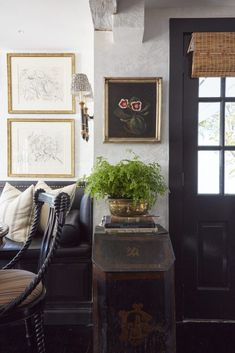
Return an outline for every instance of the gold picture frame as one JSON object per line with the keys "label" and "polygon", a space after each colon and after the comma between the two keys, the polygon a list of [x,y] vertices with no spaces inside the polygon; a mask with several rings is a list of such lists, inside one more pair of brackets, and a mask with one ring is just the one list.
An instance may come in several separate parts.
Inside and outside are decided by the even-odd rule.
{"label": "gold picture frame", "polygon": [[8,112],[16,114],[74,114],[76,111],[76,105],[75,98],[71,94],[71,84],[72,74],[75,73],[75,53],[7,53],[8,97]]}
{"label": "gold picture frame", "polygon": [[108,142],[121,143],[125,142],[132,143],[153,143],[160,142],[161,122],[161,110],[162,88],[162,78],[158,77],[145,77],[141,78],[133,77],[121,77],[119,78],[107,77],[104,79],[105,91],[105,101],[104,142]]}
{"label": "gold picture frame", "polygon": [[13,177],[52,177],[61,178],[74,177],[75,173],[75,166],[74,161],[75,157],[74,136],[74,129],[75,123],[74,119],[47,119],[17,118],[7,118],[8,152],[8,176]]}

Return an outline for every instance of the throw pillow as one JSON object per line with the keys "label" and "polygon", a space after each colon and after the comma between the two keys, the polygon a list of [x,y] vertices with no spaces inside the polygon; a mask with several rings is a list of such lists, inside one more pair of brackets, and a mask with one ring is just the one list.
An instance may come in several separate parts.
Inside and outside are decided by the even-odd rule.
{"label": "throw pillow", "polygon": [[[43,189],[47,192],[52,194],[55,195],[59,194],[60,192],[64,192],[68,194],[70,197],[70,208],[71,206],[75,196],[76,188],[76,183],[69,185],[63,187],[58,189],[53,189],[43,181],[41,180],[40,182],[39,180],[35,186],[35,191],[39,189]],[[40,222],[40,228],[43,233],[45,229],[47,222],[49,212],[49,208],[48,205],[44,204],[42,208]]]}
{"label": "throw pillow", "polygon": [[0,221],[6,223],[9,227],[9,231],[7,235],[8,238],[14,241],[21,242],[25,242],[28,236],[33,216],[33,206],[34,186],[32,185],[22,192],[10,184],[11,183],[6,182],[0,197]]}

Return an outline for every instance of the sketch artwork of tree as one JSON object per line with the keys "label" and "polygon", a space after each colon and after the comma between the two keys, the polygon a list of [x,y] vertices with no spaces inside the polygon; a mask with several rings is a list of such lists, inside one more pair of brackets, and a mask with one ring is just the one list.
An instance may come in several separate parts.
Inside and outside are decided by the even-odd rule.
{"label": "sketch artwork of tree", "polygon": [[29,164],[31,165],[37,163],[45,163],[56,162],[60,164],[64,164],[63,163],[61,156],[62,152],[60,146],[61,145],[59,137],[53,137],[49,135],[33,132],[27,137],[30,154],[29,157]]}
{"label": "sketch artwork of tree", "polygon": [[56,102],[63,101],[63,84],[61,76],[61,71],[59,67],[52,67],[50,68],[39,68],[37,69],[25,68],[19,71],[19,97],[21,97],[26,101],[51,101]]}

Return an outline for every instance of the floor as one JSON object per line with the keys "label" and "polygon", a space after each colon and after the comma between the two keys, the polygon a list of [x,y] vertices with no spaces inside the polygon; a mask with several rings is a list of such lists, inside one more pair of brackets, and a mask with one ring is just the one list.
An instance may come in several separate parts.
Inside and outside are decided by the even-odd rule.
{"label": "floor", "polygon": [[202,322],[186,323],[177,325],[176,334],[177,349],[177,353],[235,353],[235,322],[220,322]]}
{"label": "floor", "polygon": [[[210,325],[206,324],[197,324],[193,324],[181,325],[177,325],[176,335],[177,349],[176,348],[177,353],[235,353],[235,324],[231,325],[224,323]],[[92,327],[71,326],[65,325],[67,326],[46,326],[45,328],[47,353],[92,353]],[[0,353],[28,353],[26,345],[23,336],[23,330],[19,327],[12,327],[9,329],[0,331]],[[147,353],[143,348],[140,353],[144,352]]]}
{"label": "floor", "polygon": [[[47,353],[92,353],[92,328],[82,328],[78,326],[46,326],[45,329],[46,343],[46,347]],[[24,333],[22,327],[13,327],[13,326],[9,329],[2,329],[0,332],[0,353],[26,353],[28,352],[26,344],[23,338]]]}

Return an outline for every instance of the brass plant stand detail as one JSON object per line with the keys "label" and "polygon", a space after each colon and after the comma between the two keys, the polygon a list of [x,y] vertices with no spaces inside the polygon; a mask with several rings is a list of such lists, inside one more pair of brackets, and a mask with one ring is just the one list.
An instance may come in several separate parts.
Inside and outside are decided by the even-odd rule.
{"label": "brass plant stand detail", "polygon": [[109,199],[108,202],[109,202],[109,206],[110,212],[112,215],[119,216],[128,217],[144,215],[147,213],[149,206],[147,202],[138,202],[136,203],[132,201],[134,200],[128,199]]}

